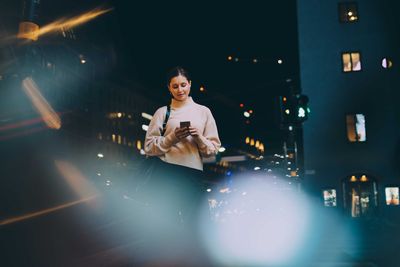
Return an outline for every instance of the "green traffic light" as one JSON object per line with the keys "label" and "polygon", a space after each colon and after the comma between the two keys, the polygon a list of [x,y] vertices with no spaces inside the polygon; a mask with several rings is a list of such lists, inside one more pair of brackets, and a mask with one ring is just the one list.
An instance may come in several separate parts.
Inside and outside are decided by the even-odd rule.
{"label": "green traffic light", "polygon": [[299,107],[298,112],[298,117],[303,118],[306,116],[306,112],[304,108],[303,107]]}

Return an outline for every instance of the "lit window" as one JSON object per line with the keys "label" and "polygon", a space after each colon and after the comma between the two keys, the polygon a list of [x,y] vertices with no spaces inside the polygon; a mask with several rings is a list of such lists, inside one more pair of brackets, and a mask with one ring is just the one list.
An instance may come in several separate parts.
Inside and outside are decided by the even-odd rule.
{"label": "lit window", "polygon": [[389,205],[395,205],[395,206],[399,205],[399,187],[387,187],[385,188],[386,204]]}
{"label": "lit window", "polygon": [[366,140],[365,116],[362,114],[352,114],[350,115],[346,115],[347,133],[348,140],[351,142],[365,142]]}
{"label": "lit window", "polygon": [[138,150],[141,150],[142,148],[142,144],[140,140],[137,140],[136,142],[136,146]]}
{"label": "lit window", "polygon": [[253,145],[254,147],[255,143],[254,139],[251,139],[250,144],[252,147]]}
{"label": "lit window", "polygon": [[336,191],[335,189],[327,189],[329,190],[324,190],[323,193],[324,202],[324,206],[329,207],[335,207],[337,206],[337,202]]}
{"label": "lit window", "polygon": [[359,52],[347,52],[342,54],[343,72],[361,71],[361,61],[360,57],[361,57]]}
{"label": "lit window", "polygon": [[339,18],[340,22],[346,23],[350,23],[358,21],[358,10],[357,3],[355,2],[341,2],[343,3],[339,3]]}
{"label": "lit window", "polygon": [[392,61],[390,59],[386,58],[385,57],[382,61],[382,67],[386,69],[388,69],[392,67],[393,65]]}

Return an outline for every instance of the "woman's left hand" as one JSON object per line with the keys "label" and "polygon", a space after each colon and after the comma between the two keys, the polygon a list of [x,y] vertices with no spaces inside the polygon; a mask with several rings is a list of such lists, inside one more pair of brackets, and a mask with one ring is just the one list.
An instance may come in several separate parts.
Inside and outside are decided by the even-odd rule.
{"label": "woman's left hand", "polygon": [[198,129],[194,127],[189,127],[189,130],[190,134],[193,138],[197,139],[201,136]]}

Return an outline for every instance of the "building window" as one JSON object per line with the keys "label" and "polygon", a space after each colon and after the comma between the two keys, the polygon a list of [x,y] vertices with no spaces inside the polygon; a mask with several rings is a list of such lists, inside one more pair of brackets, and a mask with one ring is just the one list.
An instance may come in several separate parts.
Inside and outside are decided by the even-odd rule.
{"label": "building window", "polygon": [[373,177],[364,173],[355,173],[346,177],[342,180],[343,196],[343,203],[345,210],[347,214],[354,218],[361,217],[369,217],[376,214],[378,205],[378,194],[377,187],[376,178]]}
{"label": "building window", "polygon": [[366,140],[366,132],[365,121],[366,123],[365,116],[362,114],[349,114],[351,115],[346,115],[347,135],[349,141],[352,142],[365,142]]}
{"label": "building window", "polygon": [[360,71],[361,69],[361,56],[359,52],[346,52],[342,54],[343,72],[347,72]]}
{"label": "building window", "polygon": [[337,202],[336,191],[335,189],[326,189],[328,190],[323,190],[324,206],[327,207],[335,207],[337,206]]}
{"label": "building window", "polygon": [[386,204],[392,206],[398,206],[399,204],[399,187],[386,187],[385,190]]}
{"label": "building window", "polygon": [[382,59],[382,67],[386,69],[388,69],[392,67],[393,65],[392,61],[390,59],[386,58]]}
{"label": "building window", "polygon": [[345,23],[350,23],[358,21],[358,10],[357,3],[355,2],[341,2],[343,3],[339,3],[339,18],[340,22]]}

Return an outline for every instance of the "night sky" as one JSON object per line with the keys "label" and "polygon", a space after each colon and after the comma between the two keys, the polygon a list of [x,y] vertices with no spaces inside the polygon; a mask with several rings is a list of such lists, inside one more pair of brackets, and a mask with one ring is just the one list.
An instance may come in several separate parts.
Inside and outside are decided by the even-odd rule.
{"label": "night sky", "polygon": [[[255,1],[248,1],[237,4],[227,1],[190,3],[141,1],[113,0],[105,1],[92,0],[82,1],[41,1],[39,24],[44,25],[62,17],[70,17],[100,6],[114,10],[74,30],[80,42],[90,44],[90,47],[100,47],[113,54],[113,66],[108,66],[110,78],[114,80],[133,80],[144,85],[147,95],[168,102],[168,95],[165,83],[165,74],[170,68],[179,65],[187,68],[192,75],[192,96],[199,102],[211,108],[221,129],[225,132],[225,138],[237,138],[228,134],[241,127],[247,127],[255,136],[279,144],[279,126],[277,122],[275,101],[277,95],[284,94],[287,89],[287,78],[298,82],[298,55],[296,15],[296,2],[292,0],[267,2]],[[17,24],[22,12],[21,1],[11,1],[5,0],[3,11],[7,18],[6,27],[17,32]],[[250,125],[246,125],[243,110],[238,107],[240,103],[245,103],[245,109],[254,111]],[[206,88],[205,94],[198,91],[201,84]],[[278,59],[282,60],[283,64],[278,64]],[[228,61],[228,56],[232,56],[232,60]]]}

